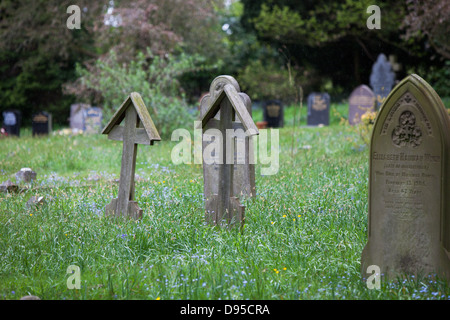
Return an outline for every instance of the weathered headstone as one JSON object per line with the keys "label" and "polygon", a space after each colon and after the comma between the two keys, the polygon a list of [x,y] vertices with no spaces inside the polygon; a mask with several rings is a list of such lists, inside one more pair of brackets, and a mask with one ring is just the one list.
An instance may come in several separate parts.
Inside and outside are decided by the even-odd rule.
{"label": "weathered headstone", "polygon": [[438,274],[450,280],[450,121],[442,102],[437,94],[423,79],[416,75],[410,75],[399,83],[392,91],[382,106],[374,124],[370,149],[368,235],[368,241],[362,253],[361,268],[362,276],[369,276],[367,268],[372,265],[378,266],[381,273],[391,279],[402,274],[416,275]]}
{"label": "weathered headstone", "polygon": [[268,122],[267,123],[267,127],[272,128],[278,128],[283,127],[284,123],[284,111],[283,104],[278,100],[269,100],[264,104],[263,108],[263,115],[264,121]]}
{"label": "weathered headstone", "polygon": [[[251,100],[245,93],[241,93],[238,83],[232,76],[219,76],[212,81],[210,88],[210,93],[201,100],[202,136],[203,143],[202,147],[203,161],[205,207],[206,220],[212,224],[220,226],[224,220],[229,226],[238,225],[243,225],[245,207],[239,203],[239,197],[255,197],[255,171],[254,164],[251,160],[254,152],[250,137],[259,133],[251,117]],[[210,147],[219,145],[219,150]]]}
{"label": "weathered headstone", "polygon": [[33,114],[32,119],[32,136],[39,135],[48,135],[52,130],[52,116],[48,112],[42,111],[37,113]]}
{"label": "weathered headstone", "polygon": [[372,71],[370,77],[370,85],[372,88],[375,95],[376,103],[376,109],[378,110],[390,92],[394,84],[395,78],[395,74],[392,70],[392,66],[384,54],[380,54],[372,67]]}
{"label": "weathered headstone", "polygon": [[85,104],[79,103],[77,104],[73,104],[71,105],[70,116],[70,128],[74,131],[83,131],[84,129],[85,123],[84,118],[84,110],[85,110],[91,107],[89,104]]}
{"label": "weathered headstone", "polygon": [[83,129],[85,133],[95,133],[93,134],[99,133],[101,129],[102,117],[102,109],[98,107],[89,107],[91,108],[87,108],[83,109],[84,128]]}
{"label": "weathered headstone", "polygon": [[322,125],[329,126],[330,97],[328,93],[316,93],[314,92],[309,95],[307,100],[308,104],[307,124],[311,126],[315,126]]}
{"label": "weathered headstone", "polygon": [[[112,199],[111,203],[105,206],[106,215],[111,215],[116,217],[123,216],[138,219],[142,217],[142,210],[134,200],[135,192],[135,171],[137,148],[137,144],[153,145],[154,141],[161,141],[160,137],[141,97],[138,93],[133,92],[116,112],[102,131],[102,134],[108,134],[109,139],[114,140],[123,141],[123,149],[119,185],[118,198]],[[119,125],[124,120],[124,126]]]}
{"label": "weathered headstone", "polygon": [[18,110],[7,110],[2,113],[3,117],[3,127],[8,135],[20,136],[21,114],[22,113]]}
{"label": "weathered headstone", "polygon": [[373,92],[367,85],[361,85],[354,89],[349,98],[349,105],[348,120],[350,125],[354,125],[360,123],[362,115],[366,113],[375,111],[375,97]]}

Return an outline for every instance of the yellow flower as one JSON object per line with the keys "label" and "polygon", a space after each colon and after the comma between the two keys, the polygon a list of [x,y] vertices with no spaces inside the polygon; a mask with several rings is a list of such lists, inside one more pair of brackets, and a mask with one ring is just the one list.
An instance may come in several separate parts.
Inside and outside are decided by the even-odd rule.
{"label": "yellow flower", "polygon": [[283,270],[287,270],[286,266],[285,268],[284,266]]}
{"label": "yellow flower", "polygon": [[32,216],[32,214],[29,215]]}
{"label": "yellow flower", "polygon": [[165,183],[165,181],[162,182]]}
{"label": "yellow flower", "polygon": [[271,224],[274,224],[273,220],[272,222],[271,220]]}
{"label": "yellow flower", "polygon": [[283,215],[283,218],[287,217],[285,216],[287,215]]}
{"label": "yellow flower", "polygon": [[301,217],[301,215],[298,215],[298,217]]}
{"label": "yellow flower", "polygon": [[157,297],[156,300],[160,300],[160,297]]}
{"label": "yellow flower", "polygon": [[295,223],[295,218],[293,220]]}

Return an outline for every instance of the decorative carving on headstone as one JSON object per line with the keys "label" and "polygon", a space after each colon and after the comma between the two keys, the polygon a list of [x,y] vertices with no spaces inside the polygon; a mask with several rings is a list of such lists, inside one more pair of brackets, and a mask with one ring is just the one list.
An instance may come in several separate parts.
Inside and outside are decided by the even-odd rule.
{"label": "decorative carving on headstone", "polygon": [[[142,210],[134,200],[135,190],[135,171],[137,148],[137,144],[144,144],[151,145],[156,141],[161,140],[145,105],[139,93],[133,92],[116,112],[102,131],[102,134],[108,134],[109,139],[114,140],[123,141],[123,147],[121,168],[119,184],[118,198],[112,199],[111,203],[105,207],[106,215],[131,217],[129,218],[138,219],[142,217]],[[123,120],[124,126],[119,125]]]}

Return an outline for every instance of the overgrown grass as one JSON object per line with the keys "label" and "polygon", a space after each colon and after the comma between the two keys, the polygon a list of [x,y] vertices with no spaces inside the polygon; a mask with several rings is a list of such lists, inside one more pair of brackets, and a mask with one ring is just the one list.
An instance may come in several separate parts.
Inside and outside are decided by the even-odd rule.
{"label": "overgrown grass", "polygon": [[[18,194],[0,193],[0,299],[17,299],[24,295],[32,294],[47,299],[449,299],[450,290],[445,282],[429,278],[405,278],[395,282],[382,282],[380,290],[370,290],[360,276],[360,256],[367,239],[368,149],[350,126],[340,123],[339,114],[346,114],[347,105],[332,105],[331,126],[319,128],[292,127],[294,107],[286,108],[286,127],[280,130],[280,172],[272,176],[260,175],[261,164],[256,166],[257,197],[243,201],[246,207],[246,222],[243,231],[214,228],[204,223],[202,165],[173,165],[170,156],[172,147],[178,142],[163,141],[152,146],[138,146],[136,173],[136,200],[145,213],[141,221],[105,218],[102,209],[117,193],[122,147],[121,142],[108,140],[104,135],[31,137],[30,131],[23,131],[20,139],[13,138],[0,140],[0,181],[14,178],[14,173],[24,167],[30,167],[37,172],[37,180]],[[81,289],[67,289],[68,265],[78,265],[81,270]],[[46,203],[27,209],[26,202],[31,196],[43,196]],[[305,124],[306,108],[302,108],[302,125]],[[255,121],[262,115],[254,112]]]}

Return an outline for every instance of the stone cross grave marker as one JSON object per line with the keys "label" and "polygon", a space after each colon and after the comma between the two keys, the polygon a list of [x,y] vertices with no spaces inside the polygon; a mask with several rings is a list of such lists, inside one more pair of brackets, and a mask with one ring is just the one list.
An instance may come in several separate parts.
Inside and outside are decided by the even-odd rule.
{"label": "stone cross grave marker", "polygon": [[41,135],[48,135],[52,130],[52,116],[50,113],[43,111],[33,114],[32,119],[32,136]]}
{"label": "stone cross grave marker", "polygon": [[372,71],[370,77],[370,85],[372,88],[375,95],[376,103],[376,109],[378,110],[390,92],[394,84],[395,78],[395,74],[392,70],[392,66],[384,54],[380,54],[372,67]]}
{"label": "stone cross grave marker", "polygon": [[[116,217],[123,216],[138,219],[142,217],[142,210],[134,200],[135,192],[135,185],[134,180],[137,149],[137,144],[153,145],[154,141],[161,141],[160,137],[144,103],[141,96],[134,91],[122,104],[102,131],[102,134],[108,134],[109,139],[114,140],[123,141],[123,146],[121,168],[119,185],[118,198],[112,199],[111,203],[105,206],[106,215],[111,215]],[[123,120],[124,126],[119,125]]]}
{"label": "stone cross grave marker", "polygon": [[83,116],[84,122],[83,129],[85,133],[91,133],[98,134],[101,128],[102,118],[102,109],[98,107],[91,107],[83,109]]}
{"label": "stone cross grave marker", "polygon": [[391,279],[402,274],[416,275],[438,274],[450,280],[450,121],[443,103],[431,86],[418,76],[413,74],[401,81],[392,91],[382,106],[376,119],[373,129],[370,148],[369,177],[368,241],[362,253],[361,264],[361,272],[363,276],[369,276],[367,268],[372,265],[378,266],[381,273]]}
{"label": "stone cross grave marker", "polygon": [[318,93],[312,92],[314,93],[310,93],[307,100],[308,104],[307,125],[314,126],[322,125],[329,126],[330,97],[328,93]]}
{"label": "stone cross grave marker", "polygon": [[7,110],[2,113],[3,117],[3,126],[5,130],[8,135],[20,136],[21,113],[19,110],[18,110]]}
{"label": "stone cross grave marker", "polygon": [[361,85],[354,89],[349,98],[349,105],[348,120],[350,125],[354,125],[360,123],[362,115],[366,113],[375,111],[375,97],[373,92],[367,85]]}
{"label": "stone cross grave marker", "polygon": [[278,100],[270,100],[265,102],[264,107],[263,115],[264,121],[268,122],[267,123],[267,127],[272,128],[276,128],[283,127],[284,123],[284,115],[283,104]]}
{"label": "stone cross grave marker", "polygon": [[[253,145],[250,137],[259,133],[251,117],[251,100],[245,93],[241,93],[237,82],[232,76],[217,76],[210,85],[210,93],[203,98],[201,102],[202,151],[203,161],[205,209],[206,221],[214,225],[221,225],[224,220],[230,227],[238,224],[243,225],[245,207],[240,204],[239,197],[255,197],[255,172],[254,163],[249,159],[253,159]],[[219,150],[211,149],[212,146],[219,146]]]}

